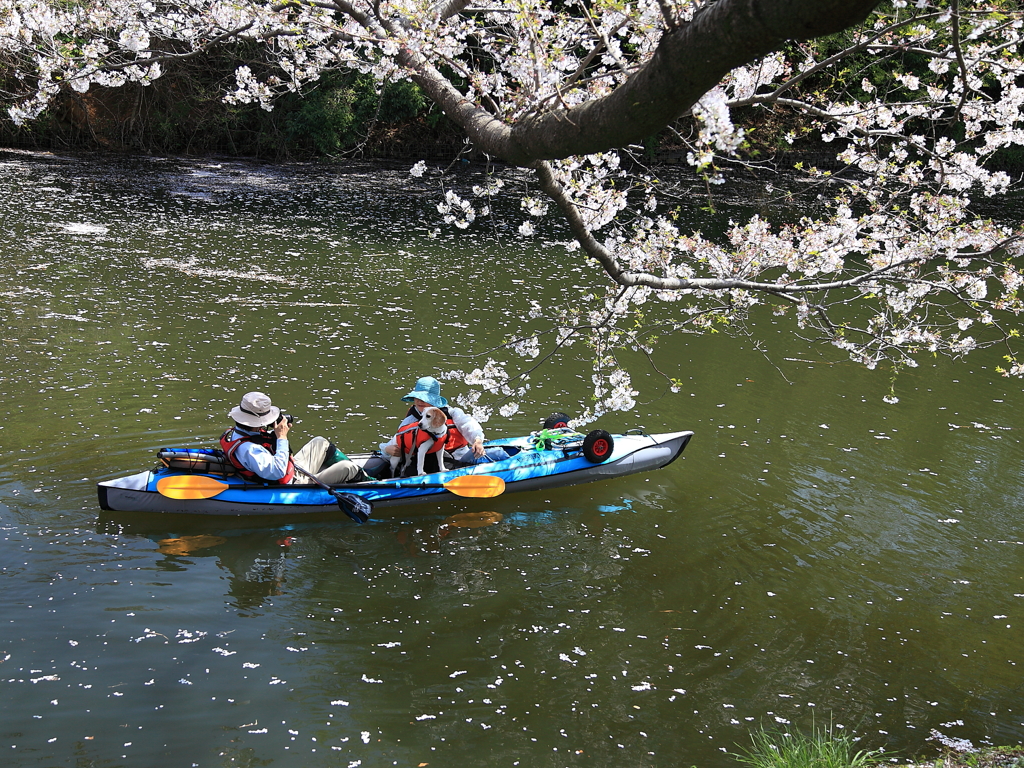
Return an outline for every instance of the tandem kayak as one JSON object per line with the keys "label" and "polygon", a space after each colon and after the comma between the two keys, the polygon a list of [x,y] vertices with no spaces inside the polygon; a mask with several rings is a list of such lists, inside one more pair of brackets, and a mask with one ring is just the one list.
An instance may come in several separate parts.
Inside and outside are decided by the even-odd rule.
{"label": "tandem kayak", "polygon": [[[361,508],[444,502],[459,496],[489,497],[508,492],[550,489],[617,477],[662,468],[678,458],[694,433],[690,431],[650,434],[635,429],[615,436],[599,429],[585,435],[563,427],[522,437],[487,441],[485,447],[503,447],[510,458],[501,461],[458,467],[426,475],[330,486],[265,484],[247,481],[235,474],[218,449],[170,448],[158,452],[159,465],[151,469],[98,483],[99,506],[104,510],[242,516],[308,514],[338,512],[339,506],[352,518],[352,497]],[[379,453],[351,454],[348,458],[366,469],[383,463]]]}

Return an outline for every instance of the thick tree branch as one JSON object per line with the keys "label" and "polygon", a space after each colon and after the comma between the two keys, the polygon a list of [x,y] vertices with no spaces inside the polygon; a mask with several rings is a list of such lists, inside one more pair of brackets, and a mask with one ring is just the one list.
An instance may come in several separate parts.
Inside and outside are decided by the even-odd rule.
{"label": "thick tree branch", "polygon": [[486,114],[458,94],[431,66],[408,59],[414,78],[470,136],[481,150],[514,164],[526,166],[536,160],[555,159],[607,150],[638,142],[659,131],[691,107],[733,69],[776,50],[790,40],[801,40],[838,32],[865,19],[879,0],[720,0],[699,12],[691,22],[665,32],[652,59],[613,93],[569,109],[561,109],[525,118],[512,127]]}
{"label": "thick tree branch", "polygon": [[780,85],[772,93],[756,95],[749,98],[730,102],[729,106],[735,109],[757,104],[771,103],[781,98],[782,94],[792,89],[802,81],[826,69],[858,52],[871,48],[878,40],[898,29],[938,18],[942,15],[934,12],[933,14],[916,15],[877,30],[865,39],[835,54],[816,63],[812,66],[798,73]]}
{"label": "thick tree branch", "polygon": [[466,10],[472,0],[448,0],[447,2],[439,3],[435,8],[435,14],[437,18],[443,20],[459,14]]}

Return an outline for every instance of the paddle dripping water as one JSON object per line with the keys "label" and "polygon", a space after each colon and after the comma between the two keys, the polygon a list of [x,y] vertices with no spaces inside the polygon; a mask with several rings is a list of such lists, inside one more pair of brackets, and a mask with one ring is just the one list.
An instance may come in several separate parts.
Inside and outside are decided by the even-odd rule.
{"label": "paddle dripping water", "polygon": [[[798,728],[829,720],[874,745],[916,755],[934,748],[931,730],[978,744],[1016,742],[1024,732],[1020,680],[1024,595],[1019,512],[1023,505],[1020,386],[981,369],[927,361],[895,380],[900,403],[888,406],[889,377],[830,360],[792,340],[786,318],[757,318],[771,357],[724,337],[665,339],[654,362],[686,385],[678,396],[640,359],[629,361],[641,393],[635,414],[610,416],[586,429],[696,432],[680,460],[658,472],[552,491],[471,498],[357,526],[345,519],[215,519],[97,512],[94,483],[153,465],[165,446],[212,447],[243,392],[258,387],[299,418],[291,435],[298,444],[321,433],[349,452],[376,445],[393,433],[406,409],[399,401],[418,376],[477,364],[448,354],[489,350],[516,332],[534,301],[554,307],[601,283],[591,269],[558,246],[564,231],[523,242],[518,208],[487,225],[451,233],[437,223],[436,188],[400,169],[280,167],[224,162],[81,158],[0,153],[0,216],[8,236],[0,270],[4,319],[0,435],[0,681],[0,750],[5,768],[55,764],[332,766],[362,764],[558,767],[685,764],[724,768],[758,725]],[[539,371],[521,412],[485,422],[488,436],[527,434],[556,411],[578,412],[587,401],[591,365],[574,350]],[[758,194],[729,185],[714,203],[725,222]],[[445,184],[459,188],[483,182],[482,169],[461,165]],[[473,527],[444,522],[482,520],[500,514],[500,524]],[[691,227],[707,229],[707,214],[693,210]],[[459,380],[444,380],[446,397],[463,391]],[[801,214],[765,208],[767,218]]]}

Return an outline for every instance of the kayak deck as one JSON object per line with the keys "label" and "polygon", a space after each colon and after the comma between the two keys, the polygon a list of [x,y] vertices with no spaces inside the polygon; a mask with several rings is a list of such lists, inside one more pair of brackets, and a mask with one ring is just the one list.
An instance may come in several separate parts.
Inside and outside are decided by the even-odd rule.
{"label": "kayak deck", "polygon": [[[331,486],[334,491],[357,496],[377,507],[452,501],[457,495],[443,485],[468,474],[502,478],[505,493],[563,487],[657,469],[671,463],[682,453],[693,433],[688,431],[650,435],[635,431],[609,437],[607,457],[597,461],[589,460],[582,450],[582,436],[569,430],[556,431],[555,439],[540,447],[533,436],[487,441],[485,447],[501,447],[513,455],[503,461],[459,467],[426,475]],[[246,482],[236,475],[217,473],[216,466],[205,461],[203,451],[193,449],[199,471],[165,466],[98,483],[99,505],[106,510],[237,516],[330,513],[338,513],[338,502],[330,492],[314,485],[281,485]],[[156,488],[161,479],[178,475],[213,477],[227,487],[208,498],[171,499]],[[357,465],[380,465],[380,454],[367,453],[348,456]]]}

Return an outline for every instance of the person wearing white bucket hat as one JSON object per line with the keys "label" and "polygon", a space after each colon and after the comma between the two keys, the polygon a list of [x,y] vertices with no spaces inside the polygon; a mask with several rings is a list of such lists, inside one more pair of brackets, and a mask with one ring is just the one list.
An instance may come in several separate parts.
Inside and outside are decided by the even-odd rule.
{"label": "person wearing white bucket hat", "polygon": [[286,484],[310,484],[314,480],[296,472],[296,465],[308,471],[324,484],[358,482],[368,478],[358,466],[352,462],[325,437],[315,436],[292,457],[287,436],[291,428],[292,418],[273,405],[269,396],[261,392],[250,392],[243,396],[240,405],[229,411],[229,417],[236,423],[221,436],[220,443],[228,459],[243,478]]}
{"label": "person wearing white bucket hat", "polygon": [[[427,376],[419,378],[411,391],[401,400],[411,406],[406,416],[399,426],[399,430],[420,420],[423,409],[430,406],[441,409],[448,417],[449,436],[446,446],[454,460],[461,464],[473,464],[504,460],[509,456],[502,448],[491,448],[485,449],[483,445],[484,437],[483,429],[477,420],[458,407],[448,405],[448,400],[440,395],[440,382],[434,377]],[[401,450],[395,436],[382,447],[382,451],[389,456],[397,456]]]}

